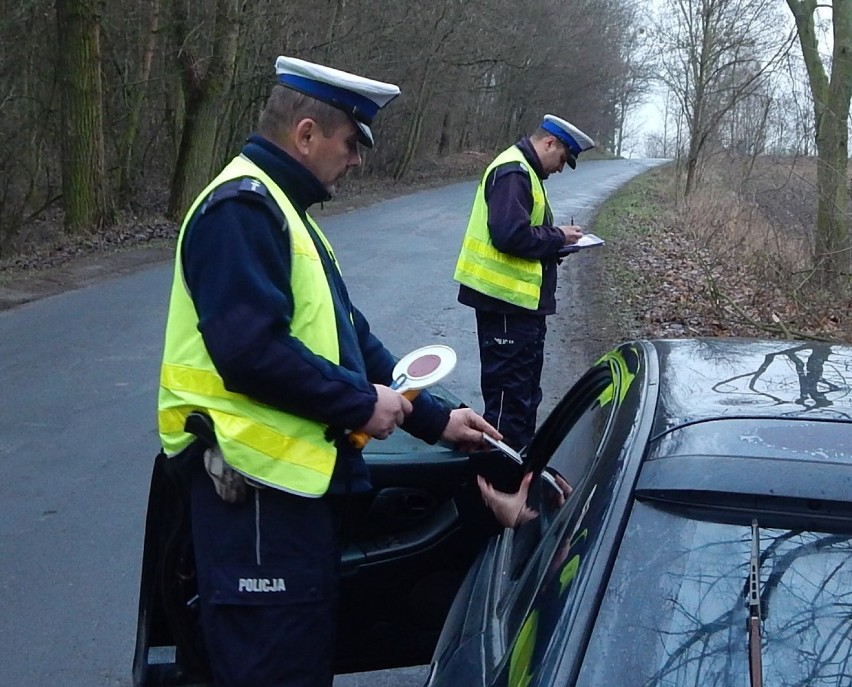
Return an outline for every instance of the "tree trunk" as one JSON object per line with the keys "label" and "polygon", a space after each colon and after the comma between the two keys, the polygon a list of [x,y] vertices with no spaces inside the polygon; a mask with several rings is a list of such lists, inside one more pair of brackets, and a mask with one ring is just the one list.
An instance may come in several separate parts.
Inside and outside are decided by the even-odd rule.
{"label": "tree trunk", "polygon": [[852,245],[849,228],[847,178],[848,156],[848,140],[847,123],[852,95],[852,8],[847,0],[832,1],[832,19],[834,39],[830,81],[820,56],[814,26],[817,0],[786,0],[794,16],[813,98],[816,130],[818,200],[814,263],[818,283],[829,288],[838,288],[847,283],[852,269]]}
{"label": "tree trunk", "polygon": [[134,150],[138,129],[138,125],[141,111],[148,89],[152,63],[157,43],[160,13],[160,0],[150,0],[150,13],[141,60],[130,100],[127,124],[125,128],[121,145],[121,151],[122,161],[119,184],[119,195],[125,200],[130,197],[135,175],[134,160]]}
{"label": "tree trunk", "polygon": [[326,64],[330,64],[333,59],[333,51],[337,37],[337,32],[338,26],[342,24],[344,13],[345,15],[345,0],[337,0],[334,4],[332,17],[329,23],[326,41],[326,45],[324,51],[324,59]]}
{"label": "tree trunk", "polygon": [[826,287],[839,286],[844,274],[848,280],[850,259],[847,178],[847,135],[846,116],[841,119],[824,115],[818,126],[816,144],[818,152],[817,184],[818,194],[817,223],[815,241],[815,266],[819,282]]}
{"label": "tree trunk", "polygon": [[416,100],[405,141],[405,151],[398,161],[393,174],[393,179],[398,180],[402,179],[414,157],[420,139],[425,106],[429,98],[430,84],[430,78],[432,70],[431,60],[427,59],[423,67],[423,71],[417,94]]}
{"label": "tree trunk", "polygon": [[451,111],[448,109],[445,113],[442,121],[438,145],[438,153],[439,157],[445,157],[450,151]]}
{"label": "tree trunk", "polygon": [[[219,128],[225,119],[223,115],[228,105],[227,98],[232,82],[239,28],[240,3],[236,0],[217,0],[212,55],[207,59],[208,67],[202,76],[200,64],[185,47],[181,49],[179,57],[185,106],[184,117],[179,149],[172,182],[167,214],[172,219],[179,221],[197,195],[209,181],[215,164]],[[175,24],[179,32],[178,45],[184,41],[185,35],[183,16],[177,16]],[[177,13],[179,0],[174,5]]]}
{"label": "tree trunk", "polygon": [[100,0],[55,0],[60,62],[58,66],[62,97],[62,119],[64,126],[62,137],[62,172],[64,225],[68,234],[85,232],[113,223],[113,213],[107,202],[104,159],[103,104],[101,76],[100,29],[101,8]]}

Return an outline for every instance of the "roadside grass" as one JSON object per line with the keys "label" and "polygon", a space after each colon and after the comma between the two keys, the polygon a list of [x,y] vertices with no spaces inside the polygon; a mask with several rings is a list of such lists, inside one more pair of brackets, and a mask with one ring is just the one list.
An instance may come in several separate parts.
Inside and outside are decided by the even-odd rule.
{"label": "roadside grass", "polygon": [[604,282],[607,286],[603,291],[612,325],[625,338],[650,335],[639,323],[638,305],[661,288],[663,281],[660,276],[639,266],[631,257],[639,248],[652,246],[658,231],[671,211],[667,198],[672,175],[668,165],[650,170],[635,178],[610,197],[598,210],[591,228],[591,232],[606,240],[606,245],[600,254],[603,264]]}
{"label": "roadside grass", "polygon": [[[698,189],[685,200],[678,194],[676,170],[673,165],[652,170],[631,181],[602,206],[591,230],[608,241],[603,256],[609,289],[610,314],[622,331],[641,337],[734,336],[852,341],[852,284],[840,284],[831,292],[820,289],[810,278],[812,208],[817,202],[813,185],[799,184],[796,192],[809,188],[811,196],[792,206],[784,205],[789,194],[783,180],[791,178],[790,170],[774,160],[756,173],[749,166],[749,176],[742,176],[742,164],[723,160],[707,170]],[[779,215],[779,207],[785,207],[785,216]]]}
{"label": "roadside grass", "polygon": [[609,239],[635,238],[644,240],[648,235],[652,234],[658,220],[668,208],[666,199],[668,187],[671,181],[669,166],[659,168],[655,168],[637,177],[608,199],[602,206],[596,216],[594,224],[594,233],[602,238]]}

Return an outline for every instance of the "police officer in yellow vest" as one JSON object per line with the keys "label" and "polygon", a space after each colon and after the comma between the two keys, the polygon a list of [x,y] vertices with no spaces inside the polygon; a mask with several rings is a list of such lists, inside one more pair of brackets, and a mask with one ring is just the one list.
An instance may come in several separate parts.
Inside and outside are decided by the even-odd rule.
{"label": "police officer in yellow vest", "polygon": [[[425,392],[412,403],[388,387],[395,359],[371,332],[366,319],[351,302],[331,246],[307,210],[312,204],[329,199],[338,179],[361,162],[358,145],[372,146],[371,118],[400,92],[396,86],[297,59],[280,56],[275,64],[278,80],[259,119],[257,133],[199,196],[186,215],[178,240],[159,391],[159,432],[166,455],[199,453],[191,488],[190,504],[203,636],[216,687],[331,686],[332,678],[338,549],[335,497],[371,489],[362,453],[347,440],[347,432],[357,429],[382,440],[398,426],[430,443],[444,438],[471,450],[481,442],[483,430],[499,438],[496,430],[470,409],[449,409]],[[212,420],[216,446],[205,451],[184,426],[190,413],[199,410]]]}
{"label": "police officer in yellow vest", "polygon": [[566,120],[546,114],[536,131],[501,153],[486,169],[478,186],[454,277],[460,284],[458,301],[475,309],[481,366],[481,389],[485,404],[484,417],[504,435],[506,442],[519,451],[529,444],[535,430],[537,410],[542,398],[540,384],[547,316],[554,313],[557,267],[561,250],[583,236],[580,226],[555,226],[543,182],[552,173],[561,172],[567,163],[574,170],[579,153],[595,146],[593,140]]}

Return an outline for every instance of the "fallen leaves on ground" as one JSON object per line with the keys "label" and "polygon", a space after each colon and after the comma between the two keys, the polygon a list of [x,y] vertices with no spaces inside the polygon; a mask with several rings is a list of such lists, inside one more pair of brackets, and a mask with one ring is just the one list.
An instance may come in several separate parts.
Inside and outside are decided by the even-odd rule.
{"label": "fallen leaves on ground", "polygon": [[[783,241],[764,246],[732,245],[740,237],[747,237],[759,221],[764,228],[766,219],[759,206],[732,208],[729,221],[720,220],[717,207],[711,212],[673,201],[662,193],[653,199],[661,209],[656,219],[639,221],[624,218],[632,230],[608,241],[607,268],[622,277],[615,282],[613,299],[632,315],[631,336],[644,337],[740,336],[745,337],[812,338],[836,341],[852,341],[852,303],[847,283],[834,291],[822,290],[809,283],[807,272],[793,272],[798,256],[785,255]],[[762,191],[761,198],[774,207],[774,218],[780,216],[777,206],[780,192],[772,193],[778,183],[774,177],[766,176],[763,183],[773,187]],[[786,225],[776,230],[783,233],[792,222],[789,208],[784,215]],[[801,217],[803,225],[810,217]]]}

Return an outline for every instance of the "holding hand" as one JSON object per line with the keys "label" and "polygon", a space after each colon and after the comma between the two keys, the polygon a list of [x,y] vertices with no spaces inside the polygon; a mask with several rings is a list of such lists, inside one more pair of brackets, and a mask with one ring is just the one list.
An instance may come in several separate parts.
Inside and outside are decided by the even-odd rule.
{"label": "holding hand", "polygon": [[468,453],[478,450],[482,450],[485,446],[482,436],[484,432],[496,439],[502,439],[502,435],[476,412],[469,408],[460,408],[451,411],[449,421],[442,434],[441,439],[457,444],[461,452]]}
{"label": "holding hand", "polygon": [[374,387],[378,393],[371,418],[359,431],[379,439],[385,439],[393,433],[394,429],[404,421],[406,416],[412,412],[413,407],[410,401],[402,395],[386,386],[375,384]]}
{"label": "holding hand", "polygon": [[[513,493],[507,493],[496,490],[481,474],[477,476],[478,485],[485,505],[491,510],[498,521],[503,527],[516,527],[536,518],[540,514],[527,504],[528,490],[535,473],[529,471],[523,477],[517,492]],[[557,472],[545,468],[540,477],[552,488],[545,491],[549,501],[548,507],[555,510],[563,506],[573,491],[573,487]]]}
{"label": "holding hand", "polygon": [[498,521],[504,527],[514,528],[538,517],[538,512],[527,505],[529,487],[534,475],[534,472],[528,472],[523,477],[517,492],[511,494],[496,490],[490,483],[481,476],[477,476],[477,482],[485,505],[491,510]]}
{"label": "holding hand", "polygon": [[574,245],[585,234],[580,226],[571,224],[573,225],[568,225],[559,227],[562,231],[564,235],[564,245]]}

